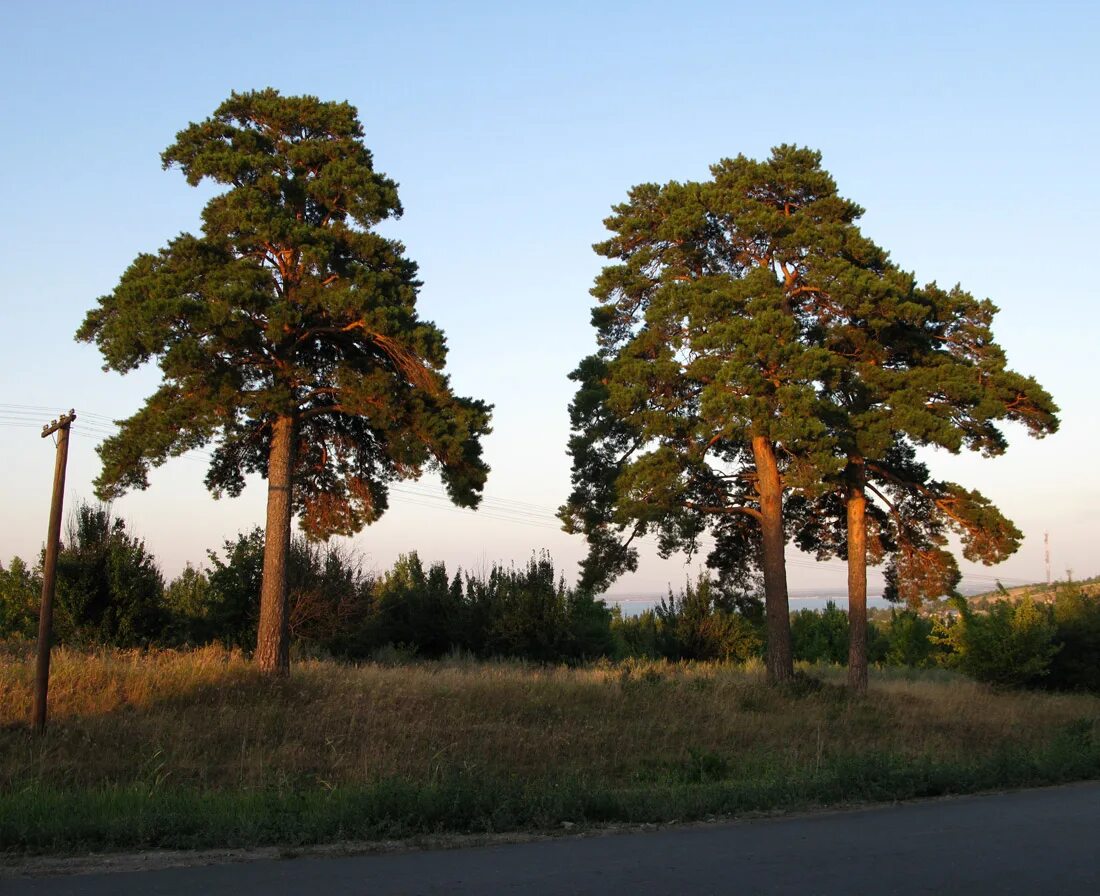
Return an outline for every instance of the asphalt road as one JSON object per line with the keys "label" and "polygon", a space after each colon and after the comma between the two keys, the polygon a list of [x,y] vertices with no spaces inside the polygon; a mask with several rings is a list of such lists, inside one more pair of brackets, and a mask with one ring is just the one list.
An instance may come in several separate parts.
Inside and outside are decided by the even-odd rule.
{"label": "asphalt road", "polygon": [[1100,782],[1015,793],[951,799],[860,810],[608,836],[577,837],[489,847],[336,858],[302,858],[135,872],[0,880],[3,896],[61,896],[65,894],[223,894],[269,896],[304,894],[391,896],[398,894],[518,894],[525,896],[603,894],[796,894],[802,896],[913,894],[1028,896],[1048,894],[1100,894]]}

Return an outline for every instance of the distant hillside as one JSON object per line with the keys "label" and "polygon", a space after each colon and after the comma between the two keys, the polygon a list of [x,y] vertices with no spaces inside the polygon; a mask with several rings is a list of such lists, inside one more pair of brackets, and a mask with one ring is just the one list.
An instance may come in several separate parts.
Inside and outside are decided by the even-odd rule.
{"label": "distant hillside", "polygon": [[[1009,588],[1002,588],[977,594],[964,595],[971,608],[982,610],[999,601],[1017,602],[1025,598],[1029,598],[1039,603],[1052,603],[1059,590],[1069,587],[1080,589],[1084,594],[1094,597],[1100,597],[1100,575],[1081,580],[1052,582],[1049,586],[1045,583],[1037,583]],[[932,616],[954,616],[957,612],[947,597],[934,600],[927,600],[917,609],[921,615]],[[868,618],[874,622],[888,622],[894,609],[903,609],[903,605],[899,604],[889,609],[873,608],[869,610]]]}
{"label": "distant hillside", "polygon": [[975,607],[984,607],[991,603],[1003,600],[1017,602],[1028,597],[1037,602],[1052,602],[1059,590],[1069,586],[1078,588],[1087,595],[1094,596],[1100,595],[1100,575],[1077,581],[1057,581],[1050,584],[1038,583],[1010,588],[1002,588],[968,597],[968,602]]}

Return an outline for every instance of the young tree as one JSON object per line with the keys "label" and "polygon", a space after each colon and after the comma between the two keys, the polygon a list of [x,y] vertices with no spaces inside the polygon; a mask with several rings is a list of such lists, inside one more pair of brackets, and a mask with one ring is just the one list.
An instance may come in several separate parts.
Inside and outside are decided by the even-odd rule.
{"label": "young tree", "polygon": [[100,450],[104,466],[96,487],[108,499],[130,488],[146,488],[149,468],[211,441],[215,445],[206,483],[215,494],[239,494],[249,472],[268,479],[267,526],[256,660],[263,671],[285,673],[289,670],[286,568],[292,515],[299,512],[305,533],[317,538],[356,532],[385,512],[389,482],[418,477],[427,468],[438,470],[454,503],[476,507],[487,473],[479,439],[489,431],[489,405],[455,395],[443,370],[446,352],[442,331],[416,316],[417,272],[401,244],[372,231],[381,220],[401,214],[395,182],[375,171],[354,107],[310,97],[286,97],[270,89],[232,95],[208,120],[186,127],[162,156],[165,167],[178,165],[192,186],[206,179],[229,188],[206,204],[201,236],[183,233],[156,254],[141,254],[86,318],[76,338],[98,344],[108,368],[124,373],[156,358],[164,383]]}

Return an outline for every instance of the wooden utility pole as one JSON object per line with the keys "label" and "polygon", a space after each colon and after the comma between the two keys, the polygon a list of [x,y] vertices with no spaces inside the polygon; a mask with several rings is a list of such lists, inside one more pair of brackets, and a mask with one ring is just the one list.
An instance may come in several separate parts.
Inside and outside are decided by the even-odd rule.
{"label": "wooden utility pole", "polygon": [[43,583],[40,613],[32,727],[35,732],[41,734],[45,729],[47,713],[47,700],[52,632],[53,603],[55,587],[57,557],[59,549],[61,521],[70,424],[77,418],[72,408],[69,413],[43,427],[42,438],[58,432],[53,490],[43,574]]}

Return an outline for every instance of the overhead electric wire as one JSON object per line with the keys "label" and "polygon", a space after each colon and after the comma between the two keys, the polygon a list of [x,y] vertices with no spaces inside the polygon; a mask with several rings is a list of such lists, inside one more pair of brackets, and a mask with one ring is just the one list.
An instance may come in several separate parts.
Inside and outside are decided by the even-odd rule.
{"label": "overhead electric wire", "polygon": [[[556,510],[531,502],[483,494],[476,512],[480,518],[561,531],[561,524]],[[442,489],[399,480],[400,484],[391,483],[388,490],[403,497],[405,503],[425,508],[459,513],[474,512],[469,509],[456,506]],[[42,429],[42,416],[57,412],[51,407],[43,406],[0,403],[0,426]],[[84,438],[114,435],[120,427],[109,416],[78,410],[77,423],[70,432]],[[840,559],[832,558],[823,561],[807,558],[796,557],[785,560],[787,567],[846,575],[848,565]],[[962,576],[962,582],[971,581],[1017,585],[1030,584],[1027,580],[981,573],[967,573]],[[196,460],[213,456],[210,451],[196,448],[179,456]],[[713,536],[700,537],[700,554],[714,549]],[[647,535],[633,540],[655,548],[659,543],[657,536]],[[884,572],[869,566],[867,575],[881,578]]]}

